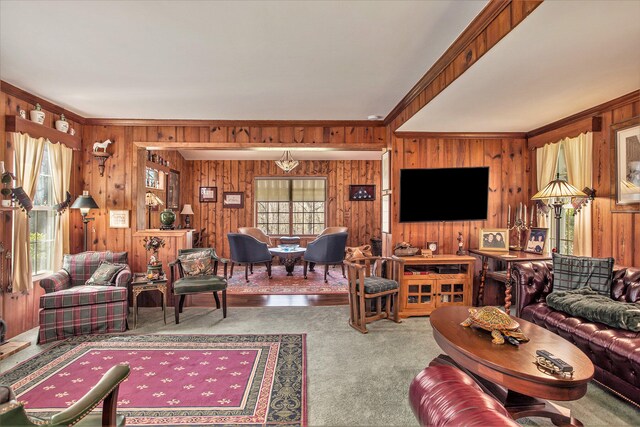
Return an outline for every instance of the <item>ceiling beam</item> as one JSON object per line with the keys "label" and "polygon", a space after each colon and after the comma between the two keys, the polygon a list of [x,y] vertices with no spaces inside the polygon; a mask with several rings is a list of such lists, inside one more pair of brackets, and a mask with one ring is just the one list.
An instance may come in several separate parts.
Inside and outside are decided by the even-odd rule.
{"label": "ceiling beam", "polygon": [[396,138],[411,139],[525,139],[527,135],[523,132],[430,132],[408,131],[398,131],[394,132]]}
{"label": "ceiling beam", "polygon": [[116,126],[191,126],[236,127],[384,127],[383,120],[281,120],[214,120],[182,119],[129,119],[107,118],[88,118],[86,124],[101,126],[111,125]]}
{"label": "ceiling beam", "polygon": [[135,146],[152,150],[248,150],[267,150],[276,151],[289,150],[293,151],[298,150],[312,151],[316,150],[321,151],[381,151],[386,147],[386,143],[382,142],[364,143],[248,143],[226,142],[185,142],[165,141],[161,142],[145,141],[134,141]]}

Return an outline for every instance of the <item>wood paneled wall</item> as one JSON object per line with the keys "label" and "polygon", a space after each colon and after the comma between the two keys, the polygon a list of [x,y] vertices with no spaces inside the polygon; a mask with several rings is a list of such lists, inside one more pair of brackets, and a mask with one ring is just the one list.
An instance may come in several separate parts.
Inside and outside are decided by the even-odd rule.
{"label": "wood paneled wall", "polygon": [[[400,168],[424,168],[490,166],[488,217],[486,221],[447,222],[441,223],[399,223],[399,193],[397,184],[393,185],[392,244],[406,241],[417,247],[425,247],[426,241],[438,241],[439,253],[452,254],[457,250],[458,230],[463,233],[465,248],[477,248],[480,228],[506,228],[507,205],[511,204],[513,208],[520,203],[527,203],[530,185],[529,158],[525,139],[452,139],[414,138],[408,139],[392,138],[392,183],[398,183]],[[417,196],[423,198],[425,204],[439,202],[429,199],[429,187],[439,183],[424,183],[424,194]],[[465,196],[460,194],[460,209],[465,209]]]}
{"label": "wood paneled wall", "polygon": [[[349,230],[348,246],[369,244],[372,237],[380,237],[381,212],[380,197],[380,161],[344,161],[301,161],[299,166],[288,174],[279,169],[273,161],[193,161],[193,194],[198,194],[200,186],[217,186],[218,203],[200,203],[196,196],[193,205],[195,214],[194,223],[196,229],[206,228],[208,236],[208,243],[224,256],[229,257],[227,233],[236,231],[239,226],[254,226],[254,177],[327,177],[327,211],[326,218],[327,226],[347,226]],[[376,197],[374,201],[359,202],[349,201],[348,184],[376,184]],[[222,208],[222,195],[224,191],[239,191],[245,194],[244,208],[239,209]]]}

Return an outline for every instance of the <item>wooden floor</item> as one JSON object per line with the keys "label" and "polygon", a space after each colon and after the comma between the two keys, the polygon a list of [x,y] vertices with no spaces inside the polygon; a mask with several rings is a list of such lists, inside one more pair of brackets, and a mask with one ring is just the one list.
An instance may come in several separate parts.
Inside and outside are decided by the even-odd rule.
{"label": "wooden floor", "polygon": [[[348,294],[341,294],[339,295],[227,295],[227,304],[231,307],[254,307],[277,306],[321,306],[348,305]],[[206,294],[191,295],[191,301],[190,306],[196,306],[215,307],[215,301],[212,295]]]}

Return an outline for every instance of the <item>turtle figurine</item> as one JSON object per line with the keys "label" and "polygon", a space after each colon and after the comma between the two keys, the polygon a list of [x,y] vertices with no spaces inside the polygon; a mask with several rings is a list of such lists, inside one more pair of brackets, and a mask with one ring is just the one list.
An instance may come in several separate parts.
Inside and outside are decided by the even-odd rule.
{"label": "turtle figurine", "polygon": [[487,306],[479,308],[469,308],[469,317],[460,324],[465,327],[475,326],[490,331],[493,338],[491,343],[498,344],[504,344],[504,339],[503,335],[512,337],[518,341],[525,342],[530,341],[523,333],[519,327],[519,323],[514,320],[503,311],[496,307]]}

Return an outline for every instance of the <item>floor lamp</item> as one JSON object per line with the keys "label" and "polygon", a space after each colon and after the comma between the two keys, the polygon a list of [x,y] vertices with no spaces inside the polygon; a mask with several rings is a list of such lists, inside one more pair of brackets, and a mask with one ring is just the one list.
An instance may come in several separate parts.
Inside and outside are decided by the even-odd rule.
{"label": "floor lamp", "polygon": [[83,191],[83,194],[76,199],[70,208],[80,209],[82,217],[84,234],[84,251],[87,252],[87,234],[88,222],[95,219],[87,217],[90,209],[98,209],[99,207],[93,198],[88,193],[88,191]]}
{"label": "floor lamp", "polygon": [[560,178],[558,173],[556,179],[550,182],[541,190],[532,197],[531,200],[542,200],[554,209],[554,216],[556,221],[555,234],[556,252],[560,254],[560,228],[563,205],[573,197],[587,198],[589,196],[570,184],[565,180]]}

